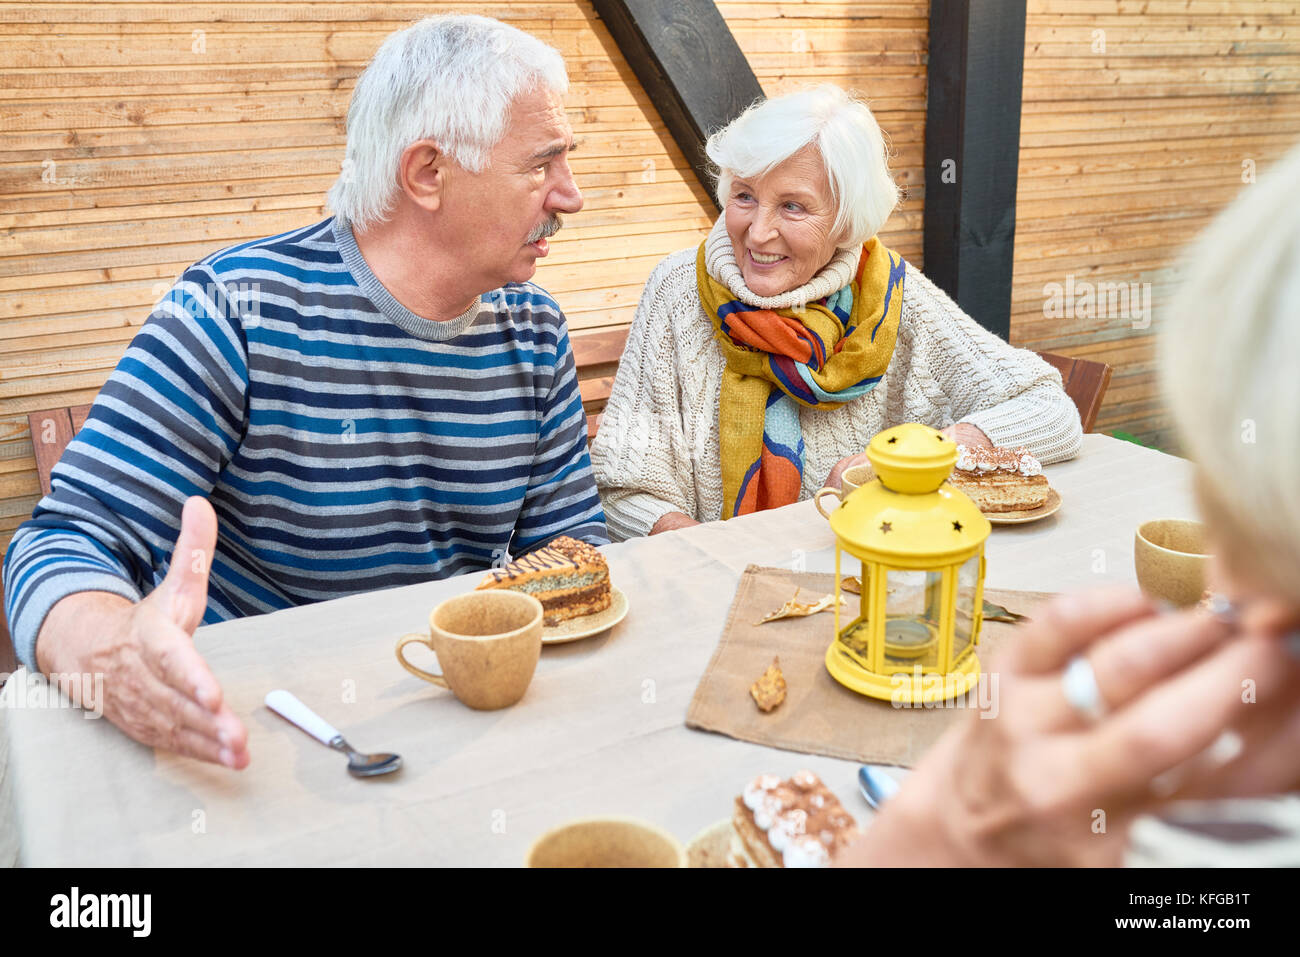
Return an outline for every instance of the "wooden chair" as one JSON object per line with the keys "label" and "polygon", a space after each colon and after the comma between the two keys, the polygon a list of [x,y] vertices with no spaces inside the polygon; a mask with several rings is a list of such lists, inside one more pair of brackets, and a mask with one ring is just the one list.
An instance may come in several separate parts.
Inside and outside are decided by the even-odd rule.
{"label": "wooden chair", "polygon": [[1065,390],[1078,409],[1084,433],[1092,432],[1112,374],[1111,366],[1102,362],[1073,358],[1057,354],[1039,352],[1039,356],[1060,371]]}
{"label": "wooden chair", "polygon": [[574,333],[571,338],[584,410],[587,414],[587,434],[589,443],[595,437],[601,413],[610,396],[618,364],[624,349],[628,333],[627,326],[615,329],[584,333]]}
{"label": "wooden chair", "polygon": [[[40,486],[44,496],[51,492],[51,472],[69,443],[85,421],[91,406],[87,404],[77,406],[31,412],[27,415]],[[0,592],[0,674],[12,673],[17,667],[16,655],[3,610],[3,596]]]}

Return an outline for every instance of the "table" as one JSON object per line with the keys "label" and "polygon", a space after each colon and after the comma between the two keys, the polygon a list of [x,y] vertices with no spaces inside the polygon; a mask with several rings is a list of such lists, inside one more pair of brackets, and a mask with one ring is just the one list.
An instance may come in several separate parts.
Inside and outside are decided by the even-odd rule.
{"label": "table", "polygon": [[[870,813],[856,791],[854,762],[790,753],[685,728],[686,708],[719,638],[739,576],[749,563],[833,571],[833,536],[810,502],[606,548],[613,579],[629,596],[632,611],[623,623],[603,636],[545,649],[531,687],[520,705],[498,712],[471,712],[448,693],[406,674],[393,657],[397,637],[426,627],[428,611],[441,600],[472,588],[478,574],[377,592],[201,628],[195,638],[249,732],[252,765],[239,773],[139,746],[107,722],[70,709],[0,708],[0,862],[33,865],[519,865],[533,839],[556,824],[585,815],[629,814],[663,826],[684,841],[729,814],[732,799],[756,774],[811,768],[862,822]],[[1133,579],[1132,539],[1136,525],[1153,517],[1194,517],[1189,462],[1093,433],[1077,459],[1046,469],[1064,504],[1057,515],[1034,524],[996,527],[987,545],[987,581],[991,587],[1046,590]],[[399,775],[366,781],[349,777],[343,759],[263,707],[265,692],[282,687],[293,691],[363,750],[396,750],[406,763]]]}

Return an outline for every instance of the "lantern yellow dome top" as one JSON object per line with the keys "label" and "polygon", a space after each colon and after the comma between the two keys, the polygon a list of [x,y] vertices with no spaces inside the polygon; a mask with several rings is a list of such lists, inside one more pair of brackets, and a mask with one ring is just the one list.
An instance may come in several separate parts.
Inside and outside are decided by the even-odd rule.
{"label": "lantern yellow dome top", "polygon": [[905,424],[877,433],[866,450],[877,477],[847,496],[829,518],[832,531],[847,549],[868,560],[919,568],[959,561],[976,552],[992,531],[990,523],[966,495],[945,482],[957,458],[956,444],[932,428],[917,424]]}
{"label": "lantern yellow dome top", "polygon": [[866,453],[877,475],[886,487],[898,492],[917,493],[936,491],[950,474],[958,456],[956,444],[936,430],[916,423],[908,423],[879,432],[868,445]]}

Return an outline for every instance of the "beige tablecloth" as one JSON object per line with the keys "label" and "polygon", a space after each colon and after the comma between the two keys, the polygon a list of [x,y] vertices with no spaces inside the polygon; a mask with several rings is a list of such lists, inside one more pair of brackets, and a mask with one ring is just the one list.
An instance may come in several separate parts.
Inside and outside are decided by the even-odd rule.
{"label": "beige tablecloth", "polygon": [[[472,587],[477,575],[391,590],[203,628],[195,638],[249,731],[252,766],[239,774],[134,744],[106,721],[87,720],[75,710],[28,707],[0,709],[0,861],[39,865],[342,865],[519,864],[532,838],[559,822],[587,814],[629,814],[660,824],[684,840],[728,814],[732,797],[757,773],[812,768],[860,819],[869,814],[854,789],[855,763],[785,752],[686,728],[686,707],[718,641],[740,574],[750,563],[826,572],[833,569],[832,535],[810,503],[607,548],[612,575],[632,603],[627,621],[603,636],[545,650],[528,694],[514,709],[487,713],[469,711],[447,694],[405,673],[392,654],[397,636],[423,627],[430,606]],[[1105,581],[1133,581],[1132,536],[1142,519],[1192,516],[1188,462],[1092,434],[1078,460],[1047,468],[1064,501],[1060,513],[1037,524],[995,529],[987,549],[989,586],[1046,591]],[[405,770],[387,779],[357,780],[346,775],[343,759],[267,711],[261,700],[274,688],[291,689],[363,750],[395,750],[404,756]]]}

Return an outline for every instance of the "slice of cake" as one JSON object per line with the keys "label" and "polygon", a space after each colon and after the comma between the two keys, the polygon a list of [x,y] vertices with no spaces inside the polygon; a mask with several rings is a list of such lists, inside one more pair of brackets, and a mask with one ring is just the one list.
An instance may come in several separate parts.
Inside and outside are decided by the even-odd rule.
{"label": "slice of cake", "polygon": [[603,556],[594,546],[567,536],[560,536],[542,547],[490,572],[476,589],[504,588],[525,592],[539,599],[544,608],[544,625],[548,626],[608,609],[611,602],[610,584],[607,565]]}
{"label": "slice of cake", "polygon": [[731,865],[738,867],[826,867],[837,854],[860,835],[856,822],[819,778],[810,771],[801,770],[785,781],[772,774],[759,775],[735,801],[732,822]]}
{"label": "slice of cake", "polygon": [[1017,511],[1038,508],[1046,503],[1050,489],[1041,464],[1027,449],[988,448],[959,445],[957,463],[949,479],[952,486],[966,494],[982,512],[993,513]]}

